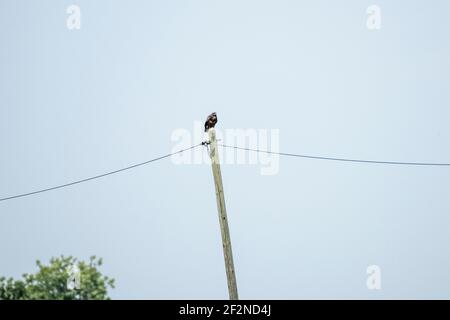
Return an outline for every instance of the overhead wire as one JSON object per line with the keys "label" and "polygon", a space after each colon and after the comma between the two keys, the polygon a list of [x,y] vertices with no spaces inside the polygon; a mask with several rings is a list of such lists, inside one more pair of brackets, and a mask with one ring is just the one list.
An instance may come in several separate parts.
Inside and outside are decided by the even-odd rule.
{"label": "overhead wire", "polygon": [[[307,154],[298,154],[294,153],[278,152],[267,150],[263,150],[256,148],[233,146],[221,143],[216,145],[226,148],[230,148],[238,150],[243,150],[253,152],[263,153],[291,157],[302,158],[320,160],[346,162],[357,163],[376,164],[393,165],[416,166],[450,166],[450,163],[436,162],[415,162],[375,160],[335,157],[327,156],[319,156]],[[204,141],[204,142],[194,145],[190,147],[155,158],[115,170],[82,179],[59,185],[43,189],[41,189],[29,192],[6,197],[0,198],[0,202],[9,200],[33,195],[50,191],[67,187],[97,179],[142,166],[149,164],[192,149],[201,146],[208,146],[209,142]]]}
{"label": "overhead wire", "polygon": [[203,145],[201,142],[200,144],[194,145],[188,148],[184,149],[155,158],[142,162],[125,167],[115,170],[82,179],[67,183],[47,188],[25,193],[15,195],[2,198],[0,198],[0,202],[3,201],[29,196],[50,191],[67,187],[97,179],[101,178],[121,172],[145,165],[154,162],[167,158],[173,155],[177,154],[193,149],[202,145]]}
{"label": "overhead wire", "polygon": [[396,165],[419,166],[450,166],[450,163],[443,163],[421,162],[409,162],[395,161],[373,160],[357,159],[347,158],[333,157],[323,156],[319,156],[304,154],[299,154],[280,152],[243,147],[233,146],[228,145],[219,143],[218,145],[226,148],[230,148],[240,150],[244,150],[254,152],[270,154],[292,157],[312,159],[321,160],[335,161],[348,162],[362,163],[377,164]]}

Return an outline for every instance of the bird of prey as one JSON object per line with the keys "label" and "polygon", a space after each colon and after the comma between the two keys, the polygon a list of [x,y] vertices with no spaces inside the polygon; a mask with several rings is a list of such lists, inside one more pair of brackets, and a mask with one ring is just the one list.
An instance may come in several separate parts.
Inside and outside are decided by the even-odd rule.
{"label": "bird of prey", "polygon": [[217,122],[217,117],[216,112],[214,112],[208,116],[205,123],[205,132],[207,132],[210,128],[214,128],[214,127]]}

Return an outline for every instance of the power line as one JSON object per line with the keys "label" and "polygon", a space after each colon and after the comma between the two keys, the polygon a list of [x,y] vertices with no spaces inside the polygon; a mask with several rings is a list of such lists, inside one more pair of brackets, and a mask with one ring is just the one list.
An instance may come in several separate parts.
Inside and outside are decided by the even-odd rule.
{"label": "power line", "polygon": [[141,166],[167,158],[173,155],[181,153],[195,148],[204,144],[200,143],[200,144],[194,145],[188,148],[180,150],[176,152],[172,153],[143,162],[132,165],[119,169],[105,173],[90,177],[68,183],[48,188],[30,192],[16,195],[3,198],[0,198],[0,202],[17,198],[24,197],[45,192],[70,186],[97,179],[124,171],[129,170]]}
{"label": "power line", "polygon": [[350,162],[362,163],[379,164],[396,165],[419,166],[450,166],[450,163],[437,163],[415,162],[405,162],[387,161],[369,160],[357,159],[343,158],[331,157],[317,156],[301,154],[297,154],[280,152],[276,152],[265,150],[256,149],[225,145],[226,144],[217,144],[220,146],[234,149],[243,150],[261,153],[273,154],[283,156],[295,157],[302,158],[333,161]]}
{"label": "power line", "polygon": [[[321,160],[346,162],[361,163],[378,164],[395,165],[418,166],[450,166],[450,163],[439,163],[417,162],[405,162],[389,161],[369,160],[333,157],[317,156],[302,154],[287,153],[241,147],[222,144],[218,143],[218,146],[240,150],[284,156]],[[202,143],[159,157],[139,163],[119,169],[83,179],[60,185],[48,188],[3,198],[0,198],[0,202],[22,197],[24,197],[50,191],[78,184],[97,179],[148,164],[195,148],[203,145],[205,146],[209,144],[208,142],[202,142]]]}

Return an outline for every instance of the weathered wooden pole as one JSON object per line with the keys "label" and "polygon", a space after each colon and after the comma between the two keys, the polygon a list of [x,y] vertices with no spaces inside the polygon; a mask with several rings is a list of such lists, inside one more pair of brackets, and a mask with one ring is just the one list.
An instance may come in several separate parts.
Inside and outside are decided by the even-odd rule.
{"label": "weathered wooden pole", "polygon": [[216,133],[214,128],[210,128],[208,131],[209,137],[211,162],[214,179],[217,204],[222,240],[225,265],[230,300],[238,300],[238,294],[233,259],[231,242],[226,210],[223,187],[221,174],[219,157],[217,147]]}

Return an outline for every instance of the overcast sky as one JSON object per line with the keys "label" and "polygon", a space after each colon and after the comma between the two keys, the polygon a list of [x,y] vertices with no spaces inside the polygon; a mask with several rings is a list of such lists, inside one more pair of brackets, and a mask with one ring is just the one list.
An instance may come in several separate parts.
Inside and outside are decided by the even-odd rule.
{"label": "overcast sky", "polygon": [[[279,130],[279,148],[282,152],[395,161],[450,162],[450,26],[448,1],[317,1],[212,0],[194,1],[112,1],[0,0],[0,198],[81,179],[166,154],[177,147],[172,135],[177,129],[193,132],[195,124],[214,111],[218,112],[220,130],[247,128],[257,130]],[[277,174],[262,175],[259,164],[223,164],[222,171],[239,293],[242,299],[361,298],[450,298],[450,167],[415,167],[346,163],[281,157]],[[111,293],[112,298],[189,299],[220,299],[228,297],[212,174],[209,165],[177,164],[167,159],[94,181],[33,196],[0,202],[0,275],[17,277],[36,271],[35,260],[48,261],[51,257],[63,254],[85,259],[94,254],[104,258],[102,272],[116,279],[116,288]],[[381,30],[368,30],[366,9],[375,3],[381,10]],[[381,290],[368,290],[366,269],[373,264],[381,269]],[[81,29],[67,29],[67,6],[77,4],[81,10]]]}

